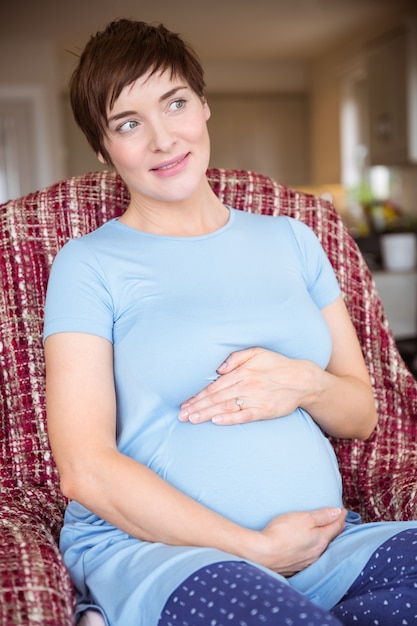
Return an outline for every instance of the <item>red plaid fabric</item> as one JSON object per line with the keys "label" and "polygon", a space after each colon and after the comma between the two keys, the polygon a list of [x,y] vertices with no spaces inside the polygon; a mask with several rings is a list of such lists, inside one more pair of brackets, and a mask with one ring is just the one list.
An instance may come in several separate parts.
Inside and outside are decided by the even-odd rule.
{"label": "red plaid fabric", "polygon": [[[55,254],[69,238],[81,236],[122,212],[128,201],[128,192],[116,173],[100,172],[69,179],[0,206],[0,378],[1,399],[0,416],[0,489],[0,623],[5,626],[36,624],[55,626],[73,626],[74,601],[72,587],[57,547],[57,541],[66,502],[59,489],[59,480],[48,443],[45,414],[44,369],[42,340],[43,306],[49,270]],[[367,442],[332,440],[338,457],[343,478],[346,506],[360,512],[364,520],[416,519],[417,496],[417,383],[400,357],[369,271],[358,249],[332,205],[324,200],[292,190],[262,175],[250,172],[212,169],[208,173],[211,185],[223,202],[241,210],[274,215],[286,214],[305,222],[316,232],[333,265],[360,341],[373,384],[379,417],[377,431]]]}

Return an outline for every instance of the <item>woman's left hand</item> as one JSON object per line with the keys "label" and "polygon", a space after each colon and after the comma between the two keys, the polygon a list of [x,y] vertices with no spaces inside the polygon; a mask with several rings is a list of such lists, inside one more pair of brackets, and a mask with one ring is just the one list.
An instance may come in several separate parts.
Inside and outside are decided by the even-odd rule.
{"label": "woman's left hand", "polygon": [[181,406],[179,417],[180,421],[196,423],[211,421],[217,424],[228,425],[275,418],[285,416],[300,406],[302,399],[312,391],[310,386],[312,379],[306,373],[316,367],[308,362],[289,358],[269,350],[256,347],[232,353],[218,368],[219,378],[193,397],[185,401]]}

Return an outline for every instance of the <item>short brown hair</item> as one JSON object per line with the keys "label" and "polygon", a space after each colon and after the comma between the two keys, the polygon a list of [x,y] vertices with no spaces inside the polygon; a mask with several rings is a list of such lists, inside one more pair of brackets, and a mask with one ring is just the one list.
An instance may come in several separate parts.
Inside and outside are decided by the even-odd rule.
{"label": "short brown hair", "polygon": [[153,26],[144,22],[122,19],[112,22],[102,31],[91,37],[80,57],[78,65],[70,80],[70,96],[73,115],[95,153],[100,153],[107,162],[111,162],[104,145],[104,137],[107,131],[107,107],[111,108],[123,89],[148,72],[154,73],[160,71],[170,70],[172,76],[177,76],[185,80],[190,87],[200,98],[204,99],[205,82],[203,69],[195,51],[177,34],[170,32],[164,25]]}

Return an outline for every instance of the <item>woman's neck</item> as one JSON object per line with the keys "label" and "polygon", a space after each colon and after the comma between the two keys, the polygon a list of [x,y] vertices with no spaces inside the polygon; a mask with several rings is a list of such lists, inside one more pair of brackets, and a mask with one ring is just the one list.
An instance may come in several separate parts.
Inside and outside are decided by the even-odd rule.
{"label": "woman's neck", "polygon": [[130,227],[147,233],[169,236],[189,237],[207,234],[223,227],[229,219],[229,211],[211,190],[206,194],[199,194],[199,197],[191,198],[178,202],[159,202],[132,196],[129,206],[119,220]]}

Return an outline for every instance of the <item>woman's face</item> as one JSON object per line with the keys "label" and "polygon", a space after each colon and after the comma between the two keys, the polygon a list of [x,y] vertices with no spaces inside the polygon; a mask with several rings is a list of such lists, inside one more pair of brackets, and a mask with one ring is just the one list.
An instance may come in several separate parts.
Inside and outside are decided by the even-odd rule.
{"label": "woman's face", "polygon": [[169,71],[142,77],[123,89],[112,109],[107,112],[108,132],[103,142],[115,168],[127,184],[133,199],[162,202],[179,202],[188,198],[195,192],[204,177],[209,162],[210,146],[207,125],[210,113],[207,103],[202,101],[191,89],[184,79],[172,77]]}

